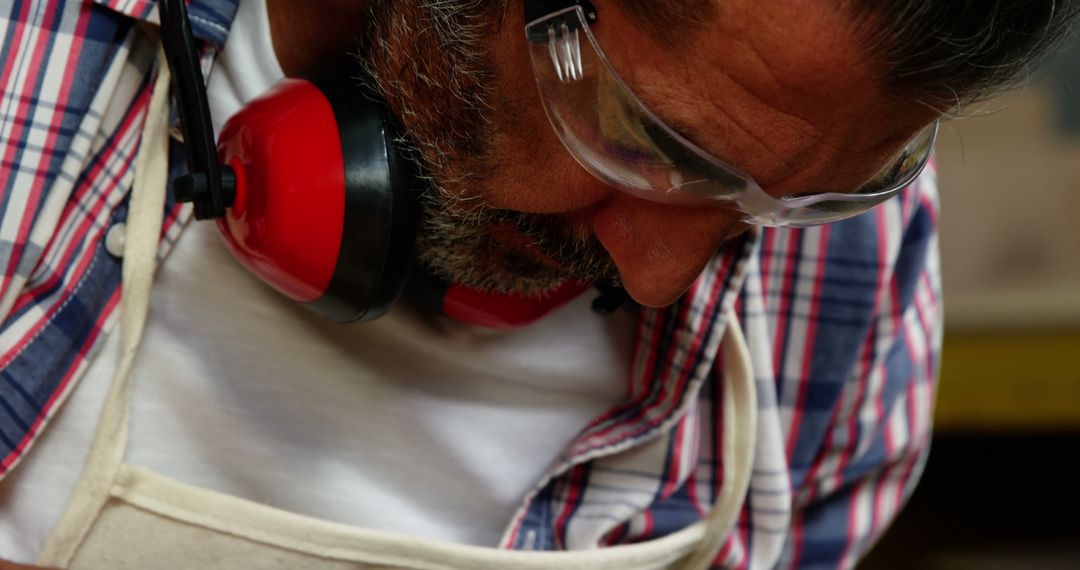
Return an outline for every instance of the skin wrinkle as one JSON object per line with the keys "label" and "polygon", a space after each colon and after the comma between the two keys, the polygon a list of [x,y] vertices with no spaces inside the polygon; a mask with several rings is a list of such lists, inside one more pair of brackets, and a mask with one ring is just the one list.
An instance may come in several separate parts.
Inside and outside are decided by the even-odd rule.
{"label": "skin wrinkle", "polygon": [[[732,86],[749,96],[766,108],[798,122],[805,127],[807,132],[788,136],[792,143],[789,148],[783,149],[768,143],[770,137],[760,134],[761,129],[754,130],[728,111],[724,105],[715,100],[710,100],[715,113],[723,116],[758,143],[778,162],[788,167],[788,171],[776,169],[776,178],[756,180],[766,188],[784,186],[792,179],[811,171],[811,167],[817,164],[829,165],[839,157],[865,154],[873,156],[893,155],[915,135],[911,128],[905,128],[901,135],[874,142],[868,149],[855,146],[844,148],[832,142],[829,136],[841,136],[835,129],[837,123],[829,123],[832,129],[825,131],[817,131],[807,118],[784,111],[775,106],[769,107],[764,99],[744,84],[732,81]],[[830,184],[826,181],[817,191],[850,192],[853,187]],[[872,176],[866,176],[864,181],[869,181],[878,174],[876,170]],[[772,136],[777,140],[783,136]]]}
{"label": "skin wrinkle", "polygon": [[[711,0],[682,0],[678,2],[658,2],[654,0],[622,0],[622,4],[625,8],[629,17],[641,32],[672,50],[687,48],[698,35],[709,29],[707,23],[715,18],[719,7]],[[679,33],[671,33],[675,30]]]}
{"label": "skin wrinkle", "polygon": [[[766,61],[755,48],[752,41],[744,41],[734,37],[733,40],[745,46],[747,52],[755,57],[759,64],[759,68],[777,87],[795,92],[803,97],[835,103],[839,103],[844,100],[838,94],[834,96],[828,93],[822,94],[816,93],[790,82],[786,82],[772,69],[768,65]],[[814,127],[809,117],[798,113],[797,111],[786,106],[774,105],[774,109],[785,116],[801,123],[814,144],[829,144],[825,133]],[[751,84],[744,84],[733,81],[732,85],[737,88],[763,106],[768,106],[763,93],[759,90],[753,88]]]}
{"label": "skin wrinkle", "polygon": [[[762,57],[760,49],[754,44],[753,37],[744,39],[727,33],[721,29],[717,33],[722,34],[734,42],[745,48],[742,52],[751,56],[757,62],[756,69],[765,75],[764,79],[770,80],[776,86],[796,93],[801,97],[835,103],[839,103],[845,100],[840,93],[826,92],[816,92],[790,81],[785,81],[768,63],[767,59]],[[742,85],[748,94],[756,96],[760,100],[764,100],[760,92],[747,86]],[[809,118],[796,114],[790,110],[783,110],[788,114],[798,118],[809,124]]]}
{"label": "skin wrinkle", "polygon": [[[653,82],[644,79],[630,68],[630,76],[625,79],[637,87],[636,92],[640,99],[664,121],[708,153],[726,163],[737,166],[737,162],[729,157],[736,153],[722,147],[730,138],[733,127],[746,138],[752,139],[759,147],[757,153],[765,152],[778,161],[785,161],[781,154],[769,146],[755,133],[733,115],[722,102],[710,98],[697,102],[696,106],[703,107],[707,106],[714,112],[710,114],[712,121],[726,123],[707,130],[721,134],[717,136],[709,136],[704,128],[685,119],[672,117],[671,112],[665,110],[673,99],[685,99],[681,94],[689,91],[663,87],[656,87]],[[707,141],[721,143],[711,145]],[[668,104],[657,104],[665,100]],[[692,113],[699,117],[703,113]],[[737,82],[731,81],[732,86]]]}
{"label": "skin wrinkle", "polygon": [[[731,124],[746,136],[751,138],[778,161],[791,162],[795,159],[785,159],[783,154],[772,147],[729,112],[723,102],[710,98],[705,98],[697,102],[697,106],[708,107],[716,114],[708,114],[713,118],[713,122],[726,121],[729,126],[719,126],[707,130],[718,132],[720,136],[709,136],[705,129],[683,119],[673,119],[661,112],[655,101],[670,101],[677,98],[686,100],[684,93],[690,93],[688,89],[678,90],[675,86],[652,88],[647,81],[634,81],[634,85],[644,85],[636,91],[641,100],[668,124],[711,155],[729,164],[733,164],[732,160],[725,158],[722,151],[712,150],[704,141],[713,141],[724,138],[729,132]],[[738,88],[738,83],[732,80],[729,84]]]}
{"label": "skin wrinkle", "polygon": [[[767,142],[767,139],[751,129],[735,115],[729,113],[723,105],[713,99],[709,101],[714,112],[719,114],[736,126],[744,133],[748,136],[777,161],[785,166],[790,167],[795,166],[808,150],[803,153],[785,153]],[[784,158],[785,154],[791,155],[791,158]],[[763,185],[769,181],[762,181]]]}
{"label": "skin wrinkle", "polygon": [[[746,47],[742,52],[752,57],[757,64],[754,69],[762,74],[761,79],[769,79],[776,85],[802,99],[812,99],[832,105],[820,104],[819,109],[833,108],[843,115],[851,115],[853,110],[850,105],[853,101],[844,90],[816,90],[784,77],[812,76],[803,80],[817,85],[816,71],[807,72],[781,58],[766,57],[775,50],[768,46],[763,46],[765,34],[747,34],[745,38],[728,35],[735,43]],[[845,70],[840,74],[859,77],[861,89],[872,89],[875,95],[884,96],[884,92],[876,86],[879,75],[875,73],[867,60],[848,48],[840,48],[851,56],[840,58],[836,67]],[[736,83],[747,93],[774,110],[798,119],[810,126],[812,132],[820,132],[811,126],[813,122],[808,115],[799,113],[783,100],[767,101],[769,90],[757,88],[754,81]],[[819,37],[844,37],[855,32],[855,26],[838,24],[834,34],[818,34]],[[833,144],[826,136],[821,136],[819,142],[823,144]],[[887,98],[883,105],[890,107],[895,104]],[[839,149],[846,151],[857,151],[858,147],[849,149]],[[781,68],[788,73],[780,73]]]}
{"label": "skin wrinkle", "polygon": [[[785,157],[784,153],[768,144],[766,140],[753,132],[729,113],[723,101],[712,98],[705,98],[701,104],[710,106],[717,120],[722,119],[729,123],[728,127],[722,125],[710,130],[716,132],[719,136],[708,136],[703,128],[685,120],[666,117],[657,112],[665,122],[689,140],[713,156],[728,164],[735,163],[721,151],[712,151],[701,141],[723,139],[728,135],[732,124],[744,134],[757,142],[777,160],[788,166],[793,166],[803,155]],[[685,97],[682,93],[689,93],[690,90],[679,91],[674,89],[665,89],[672,94],[666,97],[645,88],[638,94],[653,111],[658,107],[650,101],[658,101],[678,97]],[[783,111],[784,116],[800,120],[809,132],[809,141],[805,146],[809,151],[813,144],[821,143],[822,136],[803,118]],[[749,95],[754,95],[751,91],[728,77],[728,84]],[[764,106],[764,101],[755,96],[756,101]],[[647,82],[633,82],[638,85]]]}
{"label": "skin wrinkle", "polygon": [[[746,124],[728,111],[721,102],[711,99],[707,101],[713,112],[714,119],[724,119],[729,126],[717,127],[716,131],[728,134],[734,128],[758,144],[759,152],[763,151],[776,161],[788,167],[787,169],[770,169],[776,178],[759,177],[756,181],[768,190],[771,187],[783,185],[794,178],[807,173],[807,164],[801,169],[794,168],[801,162],[805,163],[815,152],[819,155],[810,165],[823,163],[827,165],[839,155],[848,152],[835,146],[821,143],[822,134],[814,136],[803,145],[804,150],[797,152],[790,149],[786,152],[794,158],[785,160],[783,151],[770,147],[766,139],[760,136]],[[700,128],[670,120],[669,124],[691,136],[689,140],[702,140],[708,137],[698,134],[702,132]],[[726,163],[738,164],[734,161],[725,158],[725,152],[709,152]],[[895,144],[903,144],[908,138],[895,139]],[[740,85],[733,81],[732,85],[741,89]],[[831,151],[825,155],[821,150]]]}
{"label": "skin wrinkle", "polygon": [[[747,39],[734,36],[721,25],[715,33],[725,36],[730,44],[723,54],[730,59],[739,53],[740,67],[752,69],[756,82],[738,81],[718,65],[717,81],[725,79],[724,85],[749,99],[741,112],[733,113],[729,107],[730,98],[705,98],[696,100],[700,109],[690,114],[700,117],[709,117],[712,124],[707,130],[687,120],[673,120],[661,101],[688,100],[687,93],[708,92],[708,88],[683,88],[644,75],[637,69],[655,70],[655,66],[623,66],[619,49],[606,50],[618,71],[626,70],[627,81],[634,86],[640,97],[671,125],[716,157],[738,167],[741,162],[730,157],[750,153],[769,158],[773,165],[763,169],[769,172],[769,176],[758,176],[757,180],[768,190],[780,183],[796,179],[814,164],[834,162],[841,153],[883,156],[890,153],[875,152],[882,145],[869,141],[857,141],[846,148],[832,142],[830,136],[853,138],[838,132],[839,121],[828,121],[825,133],[814,127],[808,115],[794,110],[790,100],[797,98],[804,100],[811,89],[802,87],[796,82],[779,80],[772,64],[759,53],[762,49],[753,42],[754,34]],[[848,178],[850,182],[819,180],[813,188],[850,191],[873,179],[884,168],[873,168]],[[846,113],[851,113],[851,104],[841,105],[837,102],[848,102],[850,98],[839,95],[839,91],[822,90],[812,99],[834,103],[828,107],[843,107]],[[732,135],[733,124],[741,138],[753,140],[757,146],[732,150],[729,146],[703,143],[721,141]],[[770,191],[775,195],[801,193],[807,190],[807,185],[792,185],[789,192]],[[900,143],[908,141],[918,128],[907,125]],[[747,124],[741,117],[757,117],[755,125]],[[776,97],[777,89],[784,89],[786,100]],[[716,132],[719,136],[702,135]]]}
{"label": "skin wrinkle", "polygon": [[[858,153],[863,151],[858,146],[846,148],[842,148],[830,140],[830,136],[838,134],[835,129],[839,123],[829,121],[827,129],[823,131],[816,128],[808,115],[799,113],[782,103],[769,103],[763,90],[755,89],[753,82],[733,82],[734,86],[763,106],[798,122],[806,128],[806,137],[810,139],[804,145],[806,149],[803,153],[786,151],[793,159],[784,162],[792,164],[805,159],[814,152],[814,148],[828,148],[839,153]],[[733,40],[746,47],[745,53],[751,56],[757,61],[760,72],[782,90],[790,91],[804,97],[838,105],[848,104],[853,102],[841,92],[816,92],[805,88],[792,81],[785,81],[763,54],[762,49],[755,44],[755,36],[751,35],[747,39],[733,38]],[[900,142],[906,142],[914,133],[902,134]],[[786,152],[773,148],[769,148],[779,158]],[[779,183],[788,177],[782,177],[770,183]],[[845,106],[845,113],[851,113],[853,109]],[[767,145],[764,137],[759,137],[763,145]]]}

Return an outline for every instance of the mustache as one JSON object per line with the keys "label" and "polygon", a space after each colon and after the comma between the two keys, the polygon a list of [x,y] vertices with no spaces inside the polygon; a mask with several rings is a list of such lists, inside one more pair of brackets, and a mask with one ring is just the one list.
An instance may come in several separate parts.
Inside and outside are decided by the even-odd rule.
{"label": "mustache", "polygon": [[564,268],[569,277],[621,286],[621,281],[613,260],[590,229],[570,222],[558,214],[536,214],[512,210],[488,208],[476,221],[479,227],[492,227],[498,224],[512,224],[517,231],[531,240],[538,250]]}
{"label": "mustache", "polygon": [[[420,262],[458,282],[486,290],[532,294],[543,294],[571,279],[619,286],[621,281],[615,263],[591,231],[568,221],[557,214],[536,214],[490,207],[481,203],[462,209],[460,202],[449,202],[437,192],[424,195],[424,228],[419,237],[418,250]],[[556,267],[540,262],[517,247],[504,245],[496,237],[496,228],[509,228],[528,239],[534,249],[555,263]],[[502,271],[492,271],[492,267],[501,267]]]}

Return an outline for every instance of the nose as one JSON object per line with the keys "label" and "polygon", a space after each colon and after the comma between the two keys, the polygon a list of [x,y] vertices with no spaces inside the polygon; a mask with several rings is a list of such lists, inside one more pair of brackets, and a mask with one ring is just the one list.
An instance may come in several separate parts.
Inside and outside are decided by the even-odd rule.
{"label": "nose", "polygon": [[747,228],[738,212],[721,208],[677,206],[657,203],[622,194],[606,202],[597,210],[593,218],[593,231],[618,267],[625,289],[636,302],[649,307],[661,307],[673,303],[685,292],[724,243]]}

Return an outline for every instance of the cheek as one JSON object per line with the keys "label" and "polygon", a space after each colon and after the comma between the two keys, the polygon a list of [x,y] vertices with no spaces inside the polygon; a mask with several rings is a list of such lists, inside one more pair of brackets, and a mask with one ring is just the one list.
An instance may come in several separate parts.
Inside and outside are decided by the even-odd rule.
{"label": "cheek", "polygon": [[524,96],[500,100],[488,116],[491,122],[489,152],[486,158],[488,175],[483,178],[481,191],[484,203],[492,207],[532,213],[564,213],[588,207],[604,199],[612,190],[586,172],[566,150],[553,131],[540,104],[530,77],[531,91]]}
{"label": "cheek", "polygon": [[485,181],[484,203],[491,207],[535,214],[565,214],[583,212],[601,202],[615,190],[601,183],[586,172],[570,159],[570,164],[554,166],[561,160],[557,159],[533,163],[525,162],[498,171],[497,175]]}
{"label": "cheek", "polygon": [[[487,174],[480,183],[479,191],[485,204],[493,207],[532,213],[559,213],[582,209],[598,202],[610,191],[580,167],[558,139],[549,122],[542,105],[520,27],[507,24],[492,38],[488,48],[494,71],[491,83],[491,107],[485,114],[489,122],[485,169]],[[518,21],[523,17],[516,11],[520,9],[516,4],[507,15],[506,22]]]}

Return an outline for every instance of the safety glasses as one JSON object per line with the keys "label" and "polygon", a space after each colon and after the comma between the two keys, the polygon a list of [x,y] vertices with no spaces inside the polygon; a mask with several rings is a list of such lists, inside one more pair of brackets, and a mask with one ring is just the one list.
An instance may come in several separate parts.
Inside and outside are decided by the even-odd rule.
{"label": "safety glasses", "polygon": [[674,204],[723,206],[745,213],[747,223],[770,226],[811,226],[842,220],[863,212],[898,194],[920,174],[930,157],[937,130],[937,121],[920,131],[876,180],[851,193],[832,192],[808,193],[779,198],[769,195],[747,174],[702,150],[659,119],[633,92],[614,71],[589,27],[598,17],[590,2],[526,2],[526,35],[533,71],[547,116],[561,142],[582,167],[606,184],[648,200]]}

